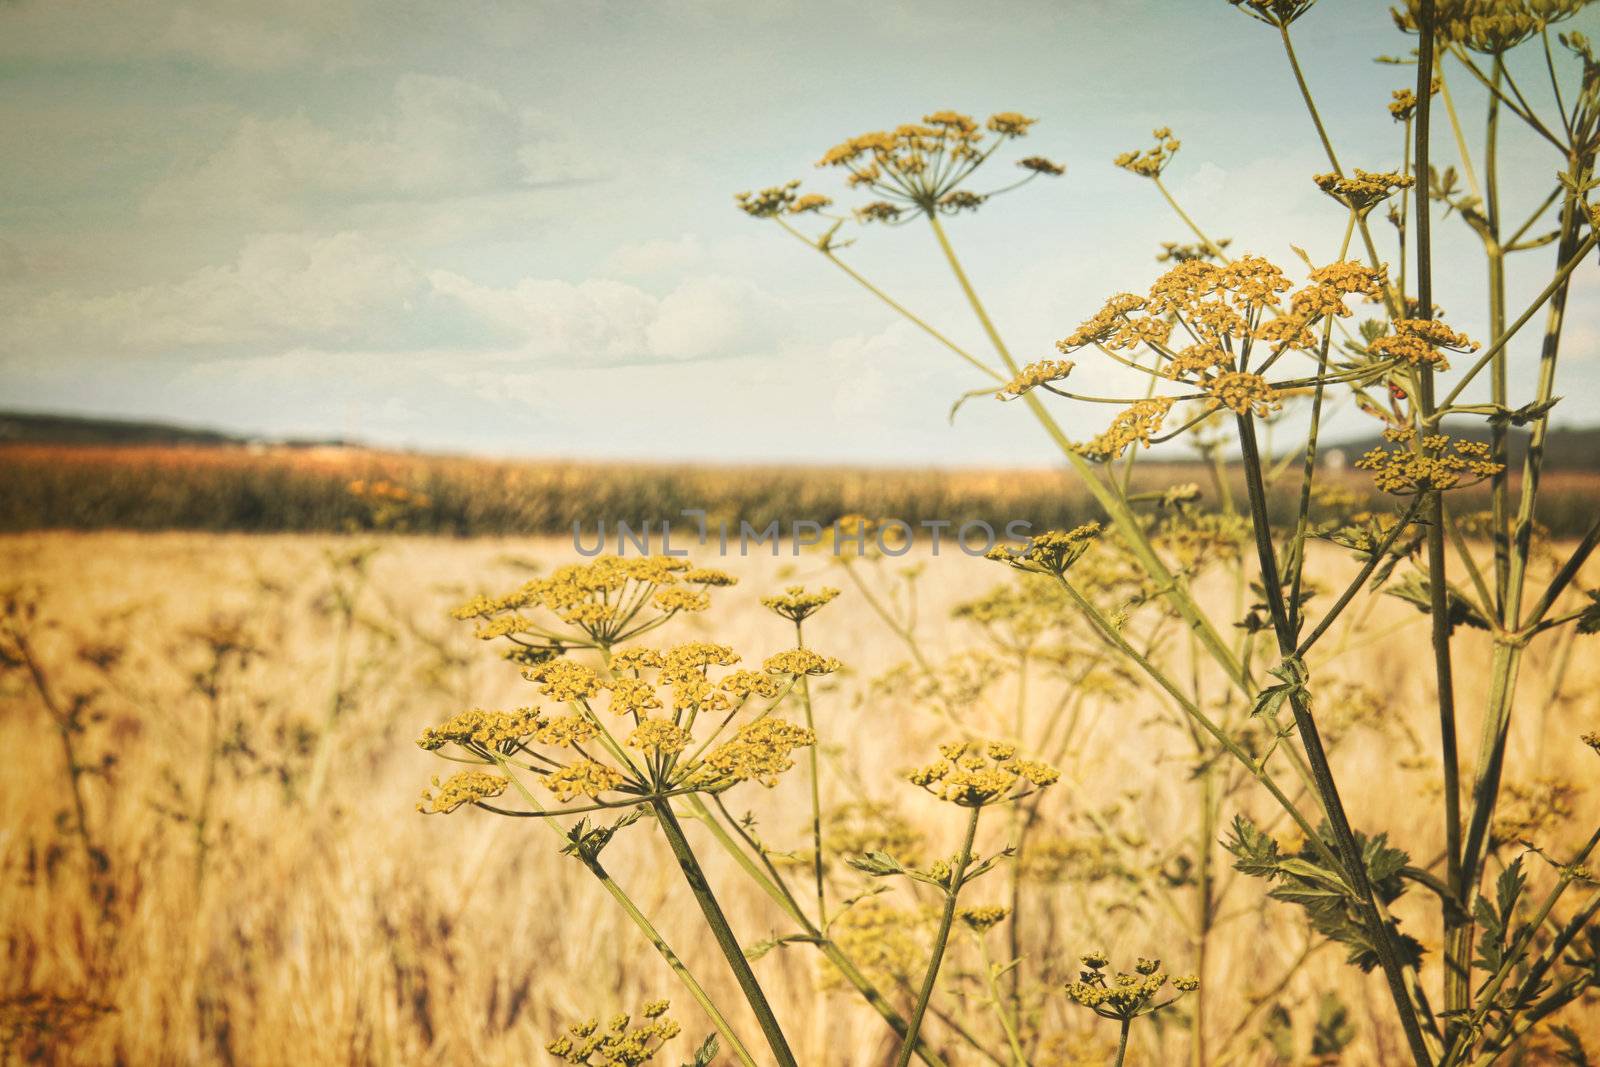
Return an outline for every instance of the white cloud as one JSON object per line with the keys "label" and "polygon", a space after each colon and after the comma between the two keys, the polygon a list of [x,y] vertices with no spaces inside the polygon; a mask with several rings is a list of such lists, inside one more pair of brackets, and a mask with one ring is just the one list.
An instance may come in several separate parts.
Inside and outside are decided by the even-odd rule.
{"label": "white cloud", "polygon": [[358,4],[320,0],[280,0],[268,5],[255,0],[198,0],[186,3],[167,0],[16,0],[0,7],[0,56],[82,60],[86,58],[103,60],[177,58],[223,67],[263,71],[309,60],[325,48],[349,61],[355,43]]}
{"label": "white cloud", "polygon": [[658,239],[626,244],[612,252],[602,267],[602,274],[629,277],[648,276],[681,270],[698,265],[706,260],[707,250],[697,234],[687,233],[673,239]]}
{"label": "white cloud", "polygon": [[17,299],[7,317],[15,333],[6,348],[44,353],[52,351],[158,353],[184,349],[282,348],[297,344],[344,345],[371,342],[377,335],[403,345],[432,297],[426,278],[415,267],[391,255],[360,235],[345,233],[325,237],[282,234],[260,236],[247,243],[234,263],[199,270],[176,284],[134,288],[91,297],[59,291],[27,300]]}
{"label": "white cloud", "polygon": [[538,360],[601,364],[638,361],[708,359],[751,354],[769,348],[783,326],[786,314],[780,303],[747,281],[714,275],[689,277],[661,298],[633,285],[608,279],[589,279],[576,284],[558,280],[524,279],[507,288],[484,286],[449,272],[436,272],[431,280],[439,292],[455,299],[470,312],[518,337],[519,341],[509,356]]}
{"label": "white cloud", "polygon": [[583,166],[540,117],[513,107],[499,92],[460,78],[407,74],[397,80],[389,113],[355,130],[336,130],[303,114],[287,117],[245,117],[225,144],[197,164],[157,184],[144,201],[147,214],[189,219],[197,216],[248,217],[277,227],[342,213],[362,205],[391,204],[410,216],[418,202],[455,202],[497,194],[526,192],[538,184],[569,179]]}
{"label": "white cloud", "polygon": [[487,285],[448,271],[429,272],[370,237],[349,232],[334,234],[270,234],[250,238],[232,263],[203,268],[171,284],[144,286],[95,295],[58,291],[40,295],[14,291],[0,310],[8,332],[0,337],[0,352],[42,358],[68,352],[130,356],[202,351],[211,356],[260,355],[309,348],[329,351],[454,352],[502,364],[520,362],[585,366],[723,358],[773,350],[788,321],[784,306],[749,281],[718,275],[690,276],[661,296],[619,280],[591,279],[577,284],[555,279],[524,278],[509,286]]}

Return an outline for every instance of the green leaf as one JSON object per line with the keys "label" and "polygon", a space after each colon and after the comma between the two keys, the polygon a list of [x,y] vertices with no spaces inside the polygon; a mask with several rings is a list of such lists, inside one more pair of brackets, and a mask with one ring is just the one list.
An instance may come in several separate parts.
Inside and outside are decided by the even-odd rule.
{"label": "green leaf", "polygon": [[719,1051],[719,1042],[716,1033],[707,1036],[695,1053],[692,1062],[683,1067],[710,1067]]}
{"label": "green leaf", "polygon": [[849,858],[848,863],[852,867],[874,877],[884,877],[906,873],[905,866],[889,854],[879,851],[871,851],[863,855]]}

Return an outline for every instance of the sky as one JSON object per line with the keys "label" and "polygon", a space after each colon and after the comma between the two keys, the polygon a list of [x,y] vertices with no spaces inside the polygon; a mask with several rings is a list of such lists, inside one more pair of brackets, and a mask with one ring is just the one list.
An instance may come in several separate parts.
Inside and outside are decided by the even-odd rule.
{"label": "sky", "polygon": [[[1022,405],[975,399],[950,418],[952,402],[985,381],[800,242],[735,210],[733,194],[795,178],[847,205],[860,202],[814,160],[843,138],[950,108],[978,115],[1013,109],[1041,120],[975,187],[1010,181],[1011,158],[1040,153],[1068,167],[948,223],[952,239],[1014,353],[1039,359],[1114,292],[1148,288],[1161,242],[1194,240],[1152,187],[1110,162],[1168,125],[1184,143],[1166,178],[1179,203],[1209,232],[1298,272],[1297,247],[1321,264],[1336,256],[1345,217],[1309,180],[1327,167],[1274,32],[1217,0],[1022,0],[1000,7],[947,0],[866,3],[705,0],[427,3],[393,0],[0,0],[0,407],[167,420],[272,436],[345,436],[397,447],[497,455],[934,465],[1045,464],[1051,448]],[[1409,50],[1381,2],[1324,0],[1293,29],[1308,76],[1344,165],[1389,170],[1400,163],[1401,135],[1385,106],[1413,71],[1373,60]],[[925,225],[861,229],[843,256],[856,270],[986,359],[990,354]],[[1585,426],[1600,375],[1596,270],[1577,273],[1556,420]],[[1455,217],[1438,221],[1439,302],[1454,325],[1482,338],[1483,269],[1467,229]],[[1503,180],[1511,217],[1542,199],[1561,160],[1518,130],[1507,134]],[[1445,73],[1473,150],[1482,140],[1482,93],[1453,65]],[[1548,280],[1553,250],[1526,252],[1512,269],[1514,311]],[[1532,333],[1512,347],[1514,401],[1532,399]],[[1127,391],[1127,379],[1092,359],[1080,360],[1076,388]],[[1057,414],[1075,439],[1099,432],[1109,409],[1065,407]],[[1350,410],[1337,411],[1335,434],[1368,429]],[[1600,36],[1598,8],[1574,25]],[[1547,106],[1532,66],[1530,98]],[[1441,163],[1456,161],[1444,126]]]}

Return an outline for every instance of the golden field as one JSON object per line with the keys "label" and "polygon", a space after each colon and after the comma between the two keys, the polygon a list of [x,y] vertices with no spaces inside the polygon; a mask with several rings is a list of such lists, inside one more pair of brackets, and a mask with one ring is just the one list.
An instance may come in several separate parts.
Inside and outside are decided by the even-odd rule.
{"label": "golden field", "polygon": [[[549,1062],[542,1046],[567,1022],[669,996],[685,1031],[668,1052],[684,1060],[709,1027],[659,958],[544,826],[472,810],[424,818],[413,805],[439,763],[412,743],[422,728],[466,707],[528,703],[528,684],[447,611],[477,592],[499,592],[573,557],[568,539],[361,539],[300,535],[45,533],[0,538],[0,574],[39,593],[32,645],[53,702],[86,709],[77,747],[88,832],[105,854],[105,874],[91,876],[75,839],[61,742],[32,678],[15,669],[0,680],[8,769],[0,783],[0,917],[7,1054],[21,1061],[97,1064],[516,1064]],[[1031,894],[1021,974],[1037,1011],[1037,1065],[1105,1062],[1116,1028],[1071,1007],[1059,991],[1085,950],[1163,957],[1173,972],[1201,974],[1209,1063],[1276,1063],[1271,1018],[1287,1019],[1295,1048],[1307,1047],[1323,995],[1336,990],[1347,1011],[1347,1064],[1389,1063],[1400,1052],[1381,981],[1343,965],[1341,948],[1323,944],[1279,990],[1276,975],[1310,943],[1296,909],[1264,900],[1210,841],[1221,904],[1205,961],[1182,930],[1187,891],[1172,843],[1193,842],[1194,758],[1160,699],[1113,688],[1082,695],[1058,785],[1041,806],[1039,833],[1062,863],[1025,865]],[[952,814],[899,778],[959,726],[1006,737],[1018,701],[1049,708],[1071,697],[1067,683],[1043,673],[1020,695],[1009,678],[973,697],[959,725],[946,722],[904,685],[871,683],[909,655],[827,555],[703,559],[738,576],[706,613],[674,619],[665,639],[712,638],[736,645],[749,662],[792,645],[792,631],[758,601],[789,583],[839,585],[842,598],[807,624],[808,643],[846,663],[814,693],[832,806],[866,800],[941,850],[957,832]],[[1332,754],[1358,828],[1387,832],[1422,865],[1435,858],[1442,830],[1417,813],[1434,811],[1426,616],[1381,597],[1314,656],[1318,679],[1378,705],[1380,714],[1352,715]],[[769,950],[755,965],[805,1065],[870,1067],[889,1062],[896,1044],[880,1018],[842,992],[805,943]],[[1600,725],[1600,664],[1564,639],[1531,647],[1512,746],[1517,765],[1580,785],[1595,778],[1577,734]],[[607,865],[742,1029],[754,1029],[667,851],[648,822],[626,829],[606,853]],[[924,654],[941,663],[982,642],[980,627],[952,617],[951,608],[1013,578],[994,562],[923,549],[862,576],[879,590],[912,561],[921,565],[917,634]],[[988,1063],[952,1036],[952,1024],[985,1031],[973,939],[959,938],[945,969],[929,1035],[952,1064]],[[750,811],[773,856],[803,851],[810,811],[799,769],[770,790],[746,783],[724,799],[734,813]],[[781,914],[708,848],[707,871],[746,945],[788,932]],[[1183,1063],[1190,1053],[1181,1025],[1139,1031],[1128,1062]],[[1593,790],[1562,793],[1570,815],[1543,845],[1563,854],[1600,813]],[[1470,730],[1488,667],[1470,634],[1456,663]],[[1438,951],[1423,898],[1400,902],[1404,928]],[[871,881],[840,863],[828,867],[836,899],[865,891]],[[1331,550],[1313,559],[1313,577],[1331,584],[1354,568]],[[1011,873],[1002,870],[970,891],[974,903],[1003,899]],[[1247,786],[1224,798],[1225,808],[1270,813]],[[1008,830],[999,816],[983,829],[980,846],[997,849]],[[888,929],[864,933],[860,951],[896,944]],[[918,907],[898,883],[884,899]],[[373,545],[363,573],[348,554]]]}

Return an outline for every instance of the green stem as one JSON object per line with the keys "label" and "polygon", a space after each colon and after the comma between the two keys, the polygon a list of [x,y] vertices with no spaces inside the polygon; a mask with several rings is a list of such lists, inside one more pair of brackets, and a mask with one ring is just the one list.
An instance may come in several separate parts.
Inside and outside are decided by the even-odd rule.
{"label": "green stem", "polygon": [[730,1024],[682,961],[659,933],[653,924],[638,908],[598,861],[586,861],[586,865],[607,892],[645,935],[712,1021],[714,1027],[727,1043],[733,1055],[746,1067],[756,1067],[756,1062],[749,1051],[735,1033]]}
{"label": "green stem", "polygon": [[[1445,517],[1442,492],[1433,491],[1427,494],[1426,561],[1430,602],[1429,608],[1441,750],[1447,879],[1456,907],[1443,907],[1445,950],[1444,989],[1447,1012],[1458,1012],[1470,1007],[1470,931],[1460,917],[1466,915],[1462,860],[1461,791],[1449,612]],[[1434,30],[1434,0],[1422,0],[1419,16],[1419,44],[1416,87],[1415,179],[1421,192],[1416,221],[1416,277],[1420,317],[1433,319],[1431,244],[1431,216],[1426,191],[1430,176],[1432,82],[1435,65]],[[1424,422],[1432,418],[1435,408],[1434,368],[1425,365],[1420,372],[1418,401]],[[1447,1023],[1447,1042],[1455,1024]]]}
{"label": "green stem", "polygon": [[971,859],[981,807],[973,807],[967,823],[963,845],[950,875],[943,908],[930,959],[896,1062],[896,1067],[906,1067],[913,1055],[921,1027],[937,984],[937,979],[947,945],[957,906],[957,902]]}
{"label": "green stem", "polygon": [[1120,1020],[1120,1029],[1118,1046],[1114,1062],[1115,1067],[1124,1067],[1129,1041],[1129,1035],[1132,1019],[1125,1017]]}
{"label": "green stem", "polygon": [[723,912],[668,800],[655,799],[650,806],[714,937],[758,1021],[779,1067],[796,1067],[796,1062],[769,1002]]}
{"label": "green stem", "polygon": [[[756,1067],[753,1057],[699,981],[670,946],[651,921],[601,865],[597,856],[581,857],[585,866],[646,937],[710,1019],[720,1035],[744,1067]],[[504,758],[497,756],[496,762],[501,773],[510,780],[526,802],[535,810],[544,810],[542,805],[510,767]],[[568,840],[560,825],[553,819],[540,819],[563,843]]]}
{"label": "green stem", "polygon": [[[813,844],[813,867],[817,905],[817,926],[824,929],[828,926],[824,868],[822,815],[819,761],[820,738],[808,747]],[[816,734],[808,677],[802,676],[800,680],[801,699],[807,728]],[[801,622],[795,621],[797,647],[804,648],[803,629]]]}
{"label": "green stem", "polygon": [[[982,932],[976,934],[987,989],[1012,1053],[1014,1067],[1028,1067],[1026,1055],[1022,1047],[1016,1023],[997,982],[994,965]],[[1016,960],[1013,956],[1012,969],[1014,973],[1017,969]]]}
{"label": "green stem", "polygon": [[[902,1039],[907,1032],[907,1025],[903,1017],[842,950],[806,917],[794,897],[751,859],[697,796],[690,796],[687,802],[692,815],[705,826],[719,844],[763,892],[778,905],[891,1028]],[[918,1039],[916,1054],[929,1067],[945,1067],[943,1059],[925,1042]]]}
{"label": "green stem", "polygon": [[1103,639],[1136,664],[1177,703],[1179,707],[1224,749],[1231,755],[1266,789],[1293,820],[1307,841],[1326,853],[1324,858],[1330,862],[1336,861],[1310,823],[1267,770],[1196,704],[1163,672],[1150,660],[1131,645],[1094,604],[1061,575],[1057,580],[1075,604],[1090,620]]}
{"label": "green stem", "polygon": [[[1356,842],[1316,724],[1303,693],[1292,690],[1289,700],[1305,754],[1342,862],[1344,873],[1383,969],[1409,1048],[1418,1067],[1432,1067],[1432,1060],[1425,1043],[1390,928],[1377,909],[1361,851]],[[1247,414],[1237,417],[1243,469],[1246,476],[1262,584],[1274,625],[1280,655],[1286,660],[1296,655],[1295,638],[1283,600],[1283,591],[1270,529],[1253,417]]]}

